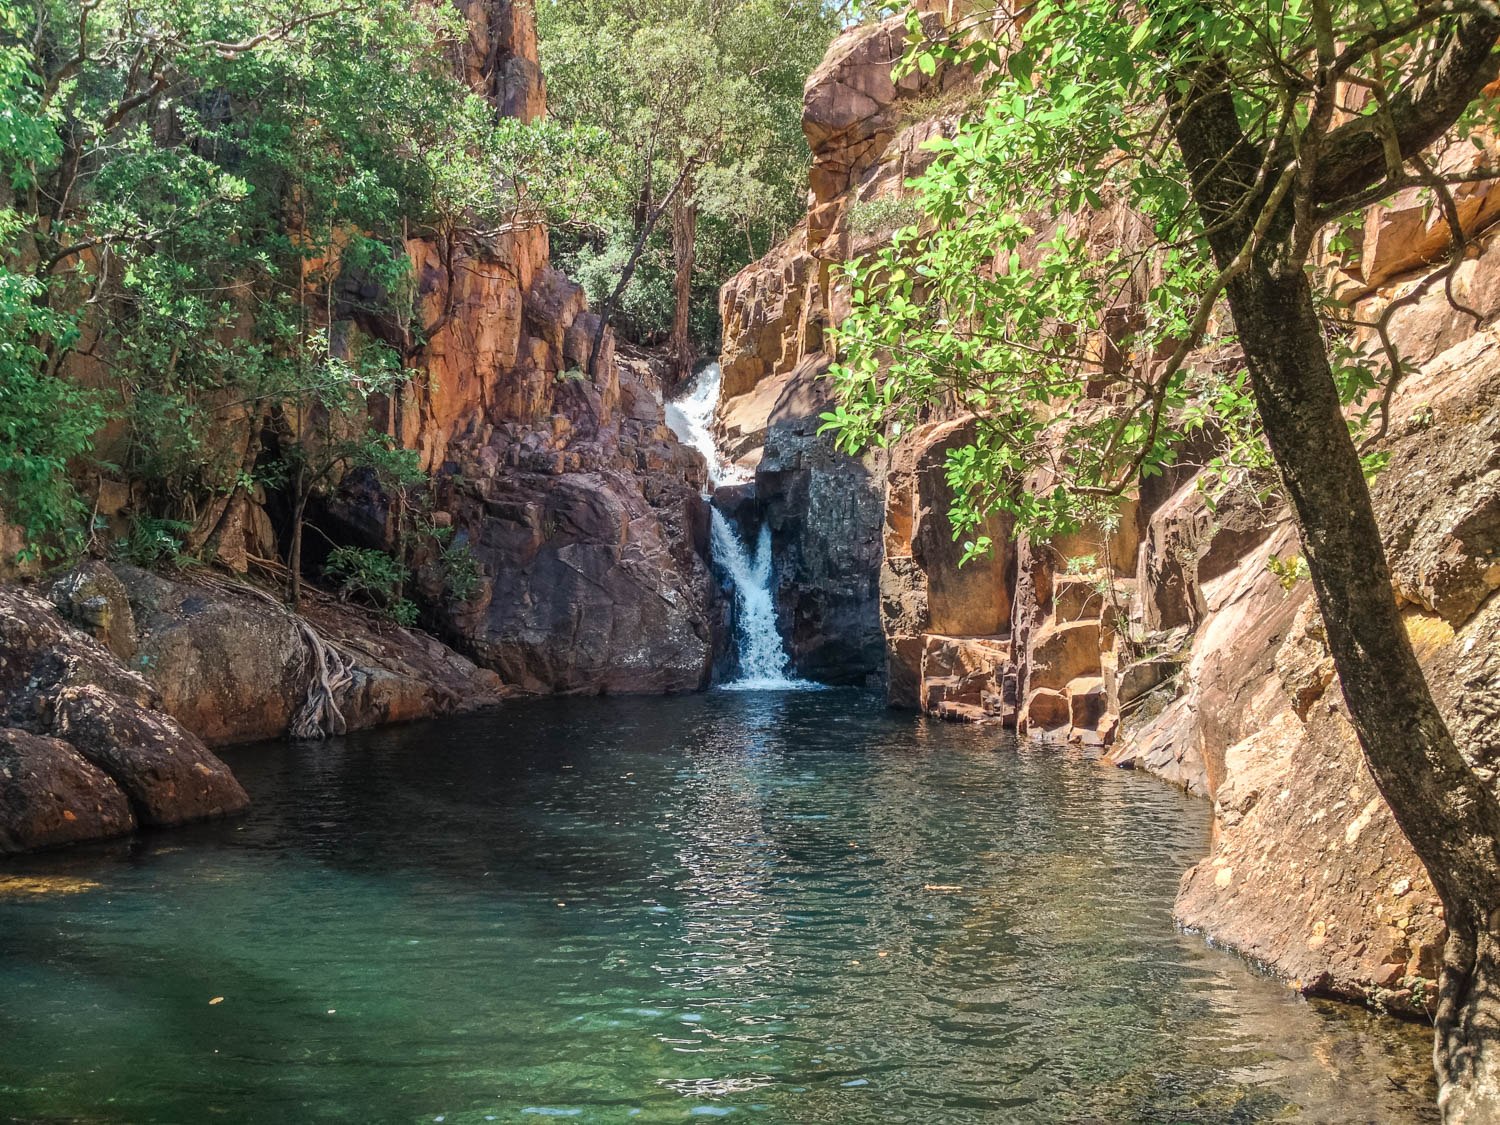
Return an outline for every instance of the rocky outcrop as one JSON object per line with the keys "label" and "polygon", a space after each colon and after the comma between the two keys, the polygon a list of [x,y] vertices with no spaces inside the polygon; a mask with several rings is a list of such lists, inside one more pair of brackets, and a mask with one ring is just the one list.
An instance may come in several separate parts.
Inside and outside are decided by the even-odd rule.
{"label": "rocky outcrop", "polygon": [[[432,637],[311,593],[299,619],[281,606],[278,595],[239,581],[206,574],[168,577],[132,567],[89,561],[53,582],[48,601],[24,589],[0,586],[0,726],[45,738],[12,740],[6,766],[15,782],[0,830],[11,851],[87,839],[142,826],[161,827],[223,815],[245,808],[248,798],[208,746],[285,737],[313,681],[312,635],[345,667],[331,699],[343,731],[491,706],[510,695],[493,672],[478,667]],[[123,820],[112,812],[122,801],[128,814]]]}
{"label": "rocky outcrop", "polygon": [[[664,692],[696,689],[706,683],[712,660],[702,458],[682,446],[664,423],[661,387],[648,364],[619,359],[609,331],[591,372],[588,365],[599,322],[579,287],[550,265],[546,230],[538,225],[491,238],[409,242],[427,341],[412,361],[421,374],[377,422],[400,443],[417,451],[436,478],[434,490],[443,517],[482,565],[482,588],[466,605],[451,605],[440,589],[431,600],[432,620],[446,640],[499,675],[510,688],[536,693]],[[531,120],[545,111],[545,94],[536,61],[535,26],[529,6],[506,0],[463,0],[472,40],[456,63],[474,88],[492,98],[499,112]],[[366,513],[366,525],[389,526],[388,510]]]}
{"label": "rocky outcrop", "polygon": [[[701,456],[681,445],[663,421],[660,390],[647,363],[612,361],[608,381],[550,378],[547,427],[512,419],[486,427],[477,440],[464,445],[439,485],[456,525],[487,574],[483,589],[470,603],[442,610],[442,632],[476,660],[499,673],[505,684],[530,692],[610,693],[688,691],[706,684],[711,662],[706,506],[701,496],[706,470]],[[557,340],[559,362],[582,361],[589,333],[575,331]]]}
{"label": "rocky outcrop", "polygon": [[18,589],[0,587],[0,781],[0,854],[122,834],[140,825],[169,825],[236,812],[248,805],[248,798],[225,766],[190,732],[158,707],[159,699],[145,679],[122,665],[116,656],[87,634],[68,626],[45,600]]}
{"label": "rocky outcrop", "polygon": [[63,689],[53,701],[53,730],[85,759],[111,777],[127,796],[140,826],[163,827],[222,816],[245,808],[249,799],[226,766],[207,750],[203,743],[168,715],[152,709],[120,706],[118,697],[90,684]]}
{"label": "rocky outcrop", "polygon": [[837,683],[877,682],[885,673],[886,655],[881,620],[883,538],[887,459],[879,453],[855,460],[837,452],[830,437],[817,435],[828,392],[818,380],[829,364],[824,335],[848,305],[834,269],[850,256],[888,238],[893,228],[860,212],[900,195],[902,183],[929,159],[919,146],[943,126],[912,114],[911,103],[960,86],[956,78],[915,73],[894,81],[890,69],[903,51],[905,25],[900,17],[850,29],[837,38],[805,87],[803,125],[812,153],[808,218],[780,245],[725,284],[719,296],[723,328],[721,397],[716,426],[721,445],[743,467],[755,471],[757,491],[772,528],[778,609],[792,660],[798,674]]}
{"label": "rocky outcrop", "polygon": [[349,668],[349,684],[334,698],[347,731],[496,704],[507,695],[494,673],[478,667],[429,636],[400,627],[366,612],[314,595],[308,597],[302,622],[248,584],[182,577],[171,579],[130,566],[112,568],[128,598],[136,625],[133,665],[156,692],[162,708],[211,746],[284,737],[307,695],[312,663],[304,628],[310,626],[343,656]]}
{"label": "rocky outcrop", "polygon": [[[896,706],[936,710],[955,718],[999,717],[1014,712],[1018,683],[1009,670],[1010,575],[1015,565],[1008,525],[995,517],[981,530],[997,543],[996,551],[960,568],[963,544],[955,540],[948,514],[951,498],[944,474],[948,451],[973,439],[973,419],[962,418],[921,427],[895,446],[886,483],[880,610],[885,637],[890,701]],[[960,663],[967,670],[960,675],[948,654],[955,651],[971,653]]]}
{"label": "rocky outcrop", "polygon": [[108,774],[91,765],[68,742],[13,728],[0,728],[0,855],[112,837],[131,832],[136,823],[125,795]]}
{"label": "rocky outcrop", "polygon": [[[1366,772],[1305,582],[1285,592],[1247,554],[1237,599],[1217,598],[1196,637],[1181,694],[1142,735],[1199,755],[1213,793],[1219,825],[1213,855],[1187,874],[1178,906],[1178,917],[1321,991],[1378,998],[1395,1007],[1420,1008],[1430,1003],[1444,929],[1438,899]],[[1390,463],[1372,488],[1411,638],[1445,716],[1468,754],[1493,778],[1500,617],[1500,545],[1494,536],[1500,497],[1500,366],[1495,329],[1488,328],[1437,357],[1405,381],[1391,405]],[[1292,558],[1298,548],[1286,528],[1268,547]],[[1487,269],[1500,269],[1499,247],[1485,251]]]}
{"label": "rocky outcrop", "polygon": [[817,410],[774,418],[767,431],[755,478],[755,491],[772,534],[778,626],[799,676],[829,683],[879,686],[883,640],[877,608],[884,484],[884,459],[877,454],[855,459],[835,452],[827,438],[818,436]]}
{"label": "rocky outcrop", "polygon": [[[1429,1005],[1444,925],[1433,890],[1364,769],[1306,582],[1298,579],[1299,546],[1289,513],[1249,489],[1208,502],[1196,452],[1138,487],[1117,520],[1044,545],[1000,525],[982,530],[1001,546],[991,559],[959,568],[942,468],[947,449],[967,439],[967,419],[938,417],[895,441],[883,463],[879,608],[890,702],[952,719],[1012,725],[1025,738],[1093,745],[1107,763],[1147,770],[1215,802],[1214,851],[1184,877],[1178,920],[1264,963],[1308,990],[1369,999],[1414,1013]],[[1492,185],[1465,185],[1460,214],[1471,241],[1469,256],[1452,274],[1453,303],[1434,271],[1448,248],[1444,218],[1411,193],[1367,213],[1361,250],[1327,266],[1335,287],[1367,325],[1389,308],[1391,337],[1414,368],[1389,405],[1388,465],[1371,486],[1411,637],[1451,726],[1483,776],[1500,781],[1500,598],[1500,334],[1500,244],[1489,231],[1500,205]],[[846,311],[836,267],[913,220],[902,184],[926,160],[920,142],[946,128],[967,87],[938,71],[921,90],[903,88],[877,72],[900,48],[893,28],[875,24],[845,33],[807,85],[807,132],[815,164],[806,223],[723,288],[725,399],[719,417],[720,433],[744,464],[764,463],[797,401],[813,416],[828,332]],[[1101,250],[1132,238],[1130,217],[1113,212],[1079,217]],[[1439,157],[1448,171],[1465,172],[1482,154],[1458,144]],[[818,602],[822,587],[816,578],[791,582],[787,597]],[[1121,324],[1146,293],[1125,293]],[[1373,353],[1368,328],[1355,341]]]}
{"label": "rocky outcrop", "polygon": [[[648,365],[621,360],[607,330],[593,366],[589,363],[600,322],[579,287],[551,266],[547,230],[542,221],[489,233],[423,230],[405,243],[416,291],[416,334],[399,317],[377,314],[381,288],[350,268],[340,279],[328,337],[352,356],[368,336],[402,348],[413,377],[389,395],[374,398],[368,424],[416,457],[433,481],[423,511],[479,562],[479,589],[460,606],[431,574],[416,575],[426,623],[448,644],[501,675],[509,689],[534,693],[686,690],[705,683],[711,648],[702,461],[664,426],[661,388]],[[171,621],[182,609],[169,599],[149,622],[150,659],[182,666],[184,651],[204,653],[203,664],[165,677],[188,694],[170,702],[214,743],[284,732],[286,699],[295,698],[300,644],[292,627],[235,602],[193,600],[190,621]],[[456,0],[469,34],[452,42],[452,67],[501,114],[533,121],[546,111],[532,6],[512,0]],[[336,542],[409,554],[398,513],[407,501],[383,495],[368,473],[355,472],[313,505],[316,523]],[[288,503],[258,491],[252,503],[230,514],[216,560],[239,573],[286,553]],[[400,718],[447,708],[415,697],[400,676],[377,675],[365,684],[377,698],[369,707]],[[308,580],[314,581],[323,539],[310,534]],[[136,593],[149,604],[158,597],[142,579]],[[250,695],[254,684],[267,685],[259,704]]]}

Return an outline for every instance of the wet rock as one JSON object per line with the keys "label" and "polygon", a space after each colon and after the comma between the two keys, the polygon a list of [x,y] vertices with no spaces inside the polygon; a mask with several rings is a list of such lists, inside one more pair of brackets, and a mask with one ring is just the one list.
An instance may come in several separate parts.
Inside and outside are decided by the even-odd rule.
{"label": "wet rock", "polygon": [[227,767],[196,738],[169,715],[139,707],[97,687],[87,685],[65,688],[55,702],[54,730],[86,759],[110,776],[127,796],[141,825],[163,827],[226,815],[246,808],[250,801]]}
{"label": "wet rock", "polygon": [[884,466],[878,454],[856,459],[835,450],[830,435],[819,435],[816,415],[777,420],[770,428],[756,478],[756,493],[771,529],[778,618],[797,674],[828,683],[863,685],[881,678],[885,647],[880,625],[878,602]]}
{"label": "wet rock", "polygon": [[0,729],[0,855],[22,852],[121,835],[134,830],[136,823],[125,794],[108,775],[90,763],[65,741],[11,728]]}

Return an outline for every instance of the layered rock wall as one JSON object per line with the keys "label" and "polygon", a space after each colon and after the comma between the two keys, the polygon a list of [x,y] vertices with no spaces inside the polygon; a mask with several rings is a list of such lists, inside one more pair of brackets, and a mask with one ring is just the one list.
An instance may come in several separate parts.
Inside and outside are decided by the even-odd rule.
{"label": "layered rock wall", "polygon": [[[1116,521],[1052,543],[1035,543],[998,522],[984,531],[1000,546],[992,559],[959,568],[942,471],[946,451],[968,434],[969,419],[942,416],[904,436],[876,461],[870,487],[881,491],[878,607],[889,701],[952,719],[1005,723],[1028,739],[1088,744],[1112,764],[1146,769],[1216,802],[1213,853],[1185,876],[1177,916],[1308,988],[1418,1010],[1430,1003],[1443,922],[1432,887],[1367,776],[1336,682],[1306,581],[1297,581],[1298,542],[1288,511],[1243,492],[1211,505],[1191,468],[1143,481]],[[1457,308],[1435,278],[1447,245],[1440,218],[1405,196],[1367,213],[1361,252],[1331,265],[1336,289],[1368,323],[1392,304],[1391,334],[1416,367],[1390,404],[1389,467],[1374,482],[1375,501],[1414,643],[1447,716],[1471,756],[1493,775],[1500,704],[1500,598],[1500,326],[1500,242],[1488,237],[1500,200],[1487,185],[1466,185],[1462,213],[1473,246],[1452,280]],[[902,183],[925,161],[920,142],[949,127],[973,93],[940,72],[920,85],[879,76],[902,47],[898,21],[847,31],[807,84],[807,133],[815,161],[807,221],[782,244],[723,288],[725,398],[718,425],[743,464],[766,464],[783,429],[808,426],[823,395],[815,380],[828,365],[827,332],[845,312],[837,268],[913,220]],[[1079,216],[1102,249],[1132,236],[1129,215]],[[788,567],[791,600],[821,604],[827,586]],[[1127,294],[1116,319],[1125,325],[1144,294]],[[1473,160],[1454,149],[1442,161]]]}

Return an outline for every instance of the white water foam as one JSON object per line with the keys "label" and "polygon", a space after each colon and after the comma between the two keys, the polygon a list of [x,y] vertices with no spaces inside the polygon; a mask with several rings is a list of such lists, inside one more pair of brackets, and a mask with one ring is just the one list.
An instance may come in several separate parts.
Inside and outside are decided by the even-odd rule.
{"label": "white water foam", "polygon": [[667,424],[684,444],[700,452],[707,462],[709,496],[717,485],[747,483],[753,478],[750,472],[727,461],[718,449],[712,433],[712,423],[720,396],[721,372],[719,363],[710,363],[700,372],[691,390],[684,396],[665,405],[665,419]]}
{"label": "white water foam", "polygon": [[[816,690],[824,686],[790,675],[790,660],[778,631],[772,585],[772,550],[769,524],[762,524],[753,557],[733,524],[717,507],[711,508],[711,552],[713,561],[727,573],[735,588],[739,668],[739,679],[718,686],[723,690],[748,691]],[[745,483],[753,479],[750,473],[724,459],[713,438],[712,424],[720,393],[721,373],[717,362],[704,368],[692,389],[681,398],[665,405],[666,422],[683,443],[700,451],[708,464],[709,496],[717,485]]]}

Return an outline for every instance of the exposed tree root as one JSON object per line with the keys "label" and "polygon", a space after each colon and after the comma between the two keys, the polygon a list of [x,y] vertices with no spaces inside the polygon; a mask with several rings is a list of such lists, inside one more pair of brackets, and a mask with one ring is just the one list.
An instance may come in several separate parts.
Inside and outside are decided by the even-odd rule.
{"label": "exposed tree root", "polygon": [[1476,936],[1453,929],[1446,944],[1436,1020],[1435,1062],[1439,1083],[1438,1103],[1445,1125],[1483,1125],[1500,1121],[1500,941],[1494,931],[1497,918],[1492,918],[1488,927]]}
{"label": "exposed tree root", "polygon": [[249,584],[216,576],[199,576],[201,581],[222,591],[253,596],[287,615],[300,634],[308,650],[312,672],[303,702],[291,719],[288,731],[289,738],[301,740],[319,740],[344,734],[347,730],[347,722],[338,705],[338,696],[347,690],[353,681],[353,660],[341,648],[322,637],[306,618],[289,610],[274,595]]}

